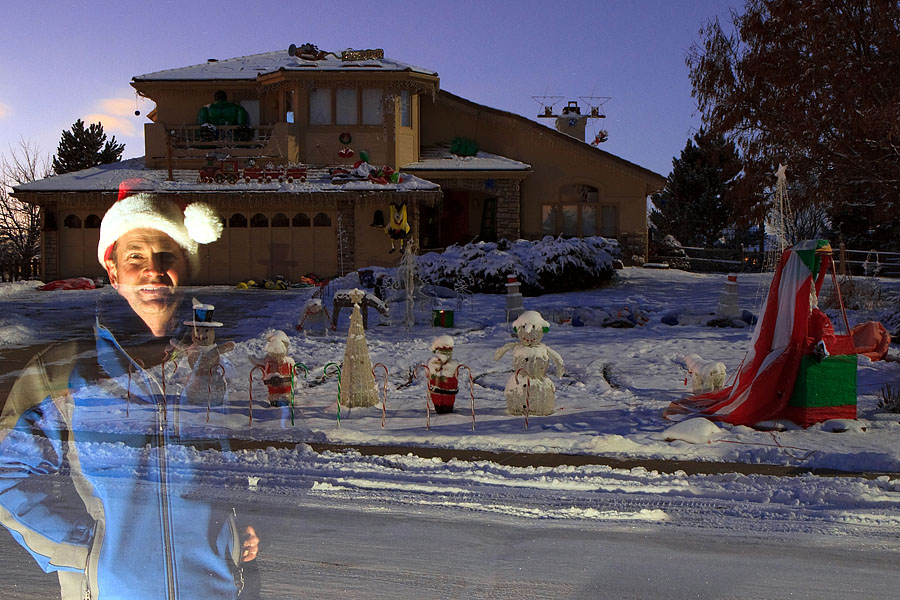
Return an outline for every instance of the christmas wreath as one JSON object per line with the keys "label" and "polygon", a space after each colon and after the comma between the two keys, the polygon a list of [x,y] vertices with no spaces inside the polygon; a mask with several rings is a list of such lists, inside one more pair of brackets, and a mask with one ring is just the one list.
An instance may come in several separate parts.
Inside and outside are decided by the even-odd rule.
{"label": "christmas wreath", "polygon": [[352,137],[350,133],[348,132],[344,132],[339,135],[339,140],[341,144],[348,145],[352,142]]}

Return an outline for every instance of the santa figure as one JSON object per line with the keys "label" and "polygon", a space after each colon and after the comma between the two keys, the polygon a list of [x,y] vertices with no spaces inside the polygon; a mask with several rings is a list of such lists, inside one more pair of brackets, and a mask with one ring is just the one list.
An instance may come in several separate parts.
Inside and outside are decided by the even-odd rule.
{"label": "santa figure", "polygon": [[430,348],[434,354],[427,363],[429,374],[429,393],[436,413],[447,413],[452,412],[456,396],[458,392],[458,386],[457,369],[460,363],[452,358],[454,342],[450,336],[445,335],[435,338]]}
{"label": "santa figure", "polygon": [[551,415],[555,408],[555,385],[546,374],[551,361],[555,363],[558,377],[562,377],[564,370],[562,358],[558,353],[542,343],[542,337],[549,329],[549,324],[537,311],[525,311],[513,323],[513,329],[519,341],[506,344],[495,352],[494,359],[499,360],[508,350],[513,350],[513,372],[508,378],[505,389],[507,412],[514,415],[528,414],[533,415]]}
{"label": "santa figure", "polygon": [[292,391],[292,371],[296,362],[288,355],[290,348],[290,343],[286,334],[282,331],[274,331],[267,336],[266,355],[262,365],[263,373],[263,383],[268,387],[268,400],[272,407],[285,406],[289,404]]}

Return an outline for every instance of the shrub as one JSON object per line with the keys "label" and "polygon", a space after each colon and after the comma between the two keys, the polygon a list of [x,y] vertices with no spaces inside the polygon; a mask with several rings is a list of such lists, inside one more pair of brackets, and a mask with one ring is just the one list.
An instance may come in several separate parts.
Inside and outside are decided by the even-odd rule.
{"label": "shrub", "polygon": [[620,253],[618,242],[600,237],[580,238],[555,238],[548,236],[538,241],[523,240],[473,243],[462,246],[452,245],[442,253],[427,253],[418,259],[423,282],[452,288],[459,276],[466,276],[473,282],[470,291],[484,293],[505,293],[508,275],[515,275],[521,284],[522,293],[528,295],[586,289],[603,285],[613,277],[613,261]]}

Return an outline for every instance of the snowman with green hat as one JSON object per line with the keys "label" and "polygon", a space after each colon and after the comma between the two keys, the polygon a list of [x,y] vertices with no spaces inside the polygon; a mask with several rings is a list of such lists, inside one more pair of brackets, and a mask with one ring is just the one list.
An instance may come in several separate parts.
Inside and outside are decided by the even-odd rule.
{"label": "snowman with green hat", "polygon": [[525,311],[511,324],[519,341],[507,343],[493,354],[495,360],[501,359],[506,352],[513,349],[513,371],[507,381],[504,393],[509,414],[551,415],[555,408],[555,385],[547,375],[551,360],[556,366],[557,377],[562,377],[564,373],[564,366],[561,356],[542,342],[543,335],[549,330],[549,323],[536,311]]}

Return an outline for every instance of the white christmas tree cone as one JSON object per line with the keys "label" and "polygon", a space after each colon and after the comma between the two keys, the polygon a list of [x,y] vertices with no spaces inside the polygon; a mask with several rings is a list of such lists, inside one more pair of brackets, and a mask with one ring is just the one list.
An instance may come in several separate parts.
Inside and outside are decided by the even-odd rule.
{"label": "white christmas tree cone", "polygon": [[349,328],[342,368],[342,395],[348,407],[365,407],[374,406],[380,403],[363,325],[361,310],[359,304],[365,293],[355,288],[350,294],[351,299],[354,303],[351,315]]}

